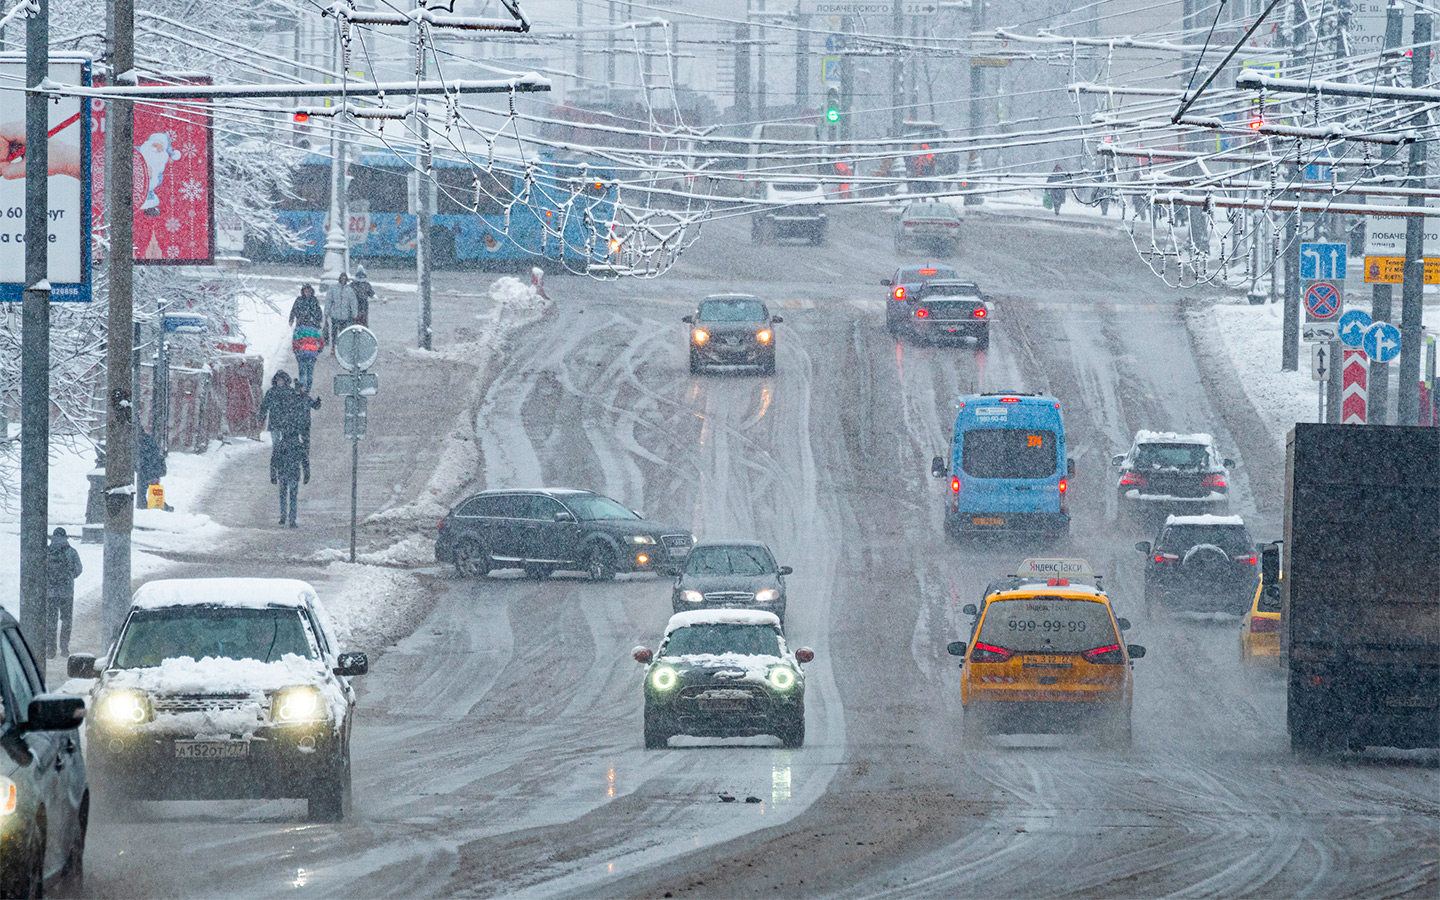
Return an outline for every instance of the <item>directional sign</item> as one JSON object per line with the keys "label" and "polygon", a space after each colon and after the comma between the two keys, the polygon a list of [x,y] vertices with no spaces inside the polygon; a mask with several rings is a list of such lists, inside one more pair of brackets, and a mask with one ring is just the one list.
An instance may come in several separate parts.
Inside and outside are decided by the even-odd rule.
{"label": "directional sign", "polygon": [[364,326],[354,325],[343,330],[335,339],[335,354],[338,361],[348,369],[367,369],[374,364],[378,356],[378,342],[373,332]]}
{"label": "directional sign", "polygon": [[1358,348],[1362,345],[1364,332],[1373,324],[1370,314],[1361,310],[1351,310],[1342,314],[1338,323],[1339,337],[1347,347]]}
{"label": "directional sign", "polygon": [[1346,261],[1347,245],[1343,243],[1301,243],[1301,265],[1300,278],[1305,279],[1344,279],[1346,275]]}
{"label": "directional sign", "polygon": [[1336,319],[1343,309],[1343,294],[1336,284],[1328,281],[1316,281],[1307,286],[1304,298],[1307,321],[1330,321]]}
{"label": "directional sign", "polygon": [[1399,330],[1393,325],[1387,322],[1375,322],[1365,331],[1361,347],[1370,360],[1384,364],[1392,360],[1400,353],[1401,336]]}
{"label": "directional sign", "polygon": [[1323,182],[1331,180],[1331,164],[1332,160],[1327,154],[1323,154],[1314,161],[1306,165],[1303,172],[1304,180],[1308,182]]}
{"label": "directional sign", "polygon": [[841,34],[828,34],[825,39],[825,49],[827,53],[834,53],[839,52],[845,48],[845,37]]}
{"label": "directional sign", "polygon": [[1343,352],[1342,385],[1342,424],[1365,424],[1367,411],[1368,383],[1368,371],[1363,351],[1347,349]]}
{"label": "directional sign", "polygon": [[374,396],[378,391],[378,375],[374,373],[342,373],[334,375],[334,391],[337,396],[360,396],[365,397]]}
{"label": "directional sign", "polygon": [[1337,325],[1333,323],[1305,323],[1302,328],[1302,339],[1307,342],[1326,342],[1339,340],[1339,330]]}
{"label": "directional sign", "polygon": [[206,329],[206,320],[204,316],[196,314],[165,314],[161,319],[163,331],[167,333],[203,333]]}
{"label": "directional sign", "polygon": [[1311,373],[1313,381],[1320,382],[1328,381],[1331,376],[1330,350],[1327,344],[1320,343],[1312,346]]}

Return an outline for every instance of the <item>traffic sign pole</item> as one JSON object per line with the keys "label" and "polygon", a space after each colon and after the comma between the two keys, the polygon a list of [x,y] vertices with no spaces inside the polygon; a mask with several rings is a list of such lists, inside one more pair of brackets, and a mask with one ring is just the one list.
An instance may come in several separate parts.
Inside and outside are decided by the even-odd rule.
{"label": "traffic sign pole", "polygon": [[[1397,419],[1400,425],[1417,425],[1419,416],[1419,381],[1423,310],[1424,272],[1423,250],[1425,219],[1416,218],[1406,224],[1406,263],[1401,302],[1400,353]],[[1424,186],[1428,141],[1415,141],[1410,145],[1409,186]],[[1431,41],[1432,23],[1431,14],[1417,7],[1413,15],[1412,40],[1417,46],[1428,47]],[[1413,52],[1412,57],[1412,86],[1421,87],[1428,84],[1430,76],[1430,52]],[[1412,195],[1407,200],[1407,206],[1424,206],[1424,198]]]}
{"label": "traffic sign pole", "polygon": [[378,342],[373,333],[363,326],[350,326],[335,337],[335,349],[337,360],[348,369],[348,373],[336,374],[334,381],[334,393],[345,398],[344,434],[352,440],[351,496],[349,562],[356,563],[357,522],[358,516],[358,443],[366,434],[368,418],[367,397],[378,392],[378,375],[364,371],[378,359]]}

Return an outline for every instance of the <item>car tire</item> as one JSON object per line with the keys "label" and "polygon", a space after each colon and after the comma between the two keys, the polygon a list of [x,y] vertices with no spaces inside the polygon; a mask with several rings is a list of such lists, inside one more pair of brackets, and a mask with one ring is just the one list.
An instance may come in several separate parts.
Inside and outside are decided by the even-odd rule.
{"label": "car tire", "polygon": [[332,772],[317,784],[314,791],[307,800],[308,819],[313,822],[336,823],[344,819],[351,791],[351,771],[347,751],[342,759],[337,761]]}
{"label": "car tire", "polygon": [[84,796],[78,815],[77,827],[78,837],[68,857],[61,874],[60,891],[65,896],[78,896],[82,893],[84,884],[84,852],[88,831],[89,793]]}
{"label": "car tire", "polygon": [[644,744],[646,750],[667,748],[669,737],[674,733],[669,725],[657,715],[652,714],[648,706],[645,711],[644,722]]}
{"label": "car tire", "polygon": [[991,728],[988,714],[982,711],[977,703],[965,708],[962,714],[962,747],[966,749],[982,749],[988,745]]}
{"label": "car tire", "polygon": [[598,582],[612,581],[616,575],[616,564],[613,550],[604,544],[598,544],[590,548],[586,558],[586,571],[591,581]]}
{"label": "car tire", "polygon": [[977,333],[975,340],[975,349],[978,351],[983,351],[988,349],[990,341],[989,334],[989,329],[987,325]]}
{"label": "car tire", "polygon": [[464,578],[482,578],[493,569],[493,561],[487,549],[476,539],[467,537],[457,541],[454,554],[454,564],[457,575]]}
{"label": "car tire", "polygon": [[803,710],[800,710],[789,723],[781,726],[777,734],[783,747],[793,749],[802,747],[805,739],[805,722]]}
{"label": "car tire", "polygon": [[527,564],[523,566],[524,573],[526,578],[534,580],[543,580],[548,579],[554,570],[552,566],[536,564]]}

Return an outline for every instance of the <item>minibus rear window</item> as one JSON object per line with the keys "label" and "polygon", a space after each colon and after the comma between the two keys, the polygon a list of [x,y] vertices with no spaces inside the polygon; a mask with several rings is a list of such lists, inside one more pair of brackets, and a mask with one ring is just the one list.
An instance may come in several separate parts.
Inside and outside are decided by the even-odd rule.
{"label": "minibus rear window", "polygon": [[1036,479],[1049,477],[1057,472],[1056,437],[1054,431],[1031,429],[972,429],[964,432],[962,440],[962,468],[969,476],[981,478],[1013,478]]}

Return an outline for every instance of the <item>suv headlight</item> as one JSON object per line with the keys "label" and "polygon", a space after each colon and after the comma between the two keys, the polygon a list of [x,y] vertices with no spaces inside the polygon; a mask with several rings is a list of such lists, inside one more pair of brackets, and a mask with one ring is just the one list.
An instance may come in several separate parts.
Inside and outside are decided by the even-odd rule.
{"label": "suv headlight", "polygon": [[755,601],[761,603],[772,602],[779,599],[780,593],[778,589],[771,588],[764,589],[756,593],[755,597]]}
{"label": "suv headlight", "polygon": [[673,689],[678,682],[678,675],[675,669],[669,666],[659,666],[650,674],[650,683],[656,690],[664,692]]}
{"label": "suv headlight", "polygon": [[769,683],[778,690],[787,691],[794,687],[796,680],[795,672],[789,666],[775,666],[770,669],[767,676]]}
{"label": "suv headlight", "polygon": [[271,702],[271,720],[277,723],[286,724],[318,721],[327,718],[327,709],[320,691],[313,686],[303,685],[281,689],[276,692]]}
{"label": "suv headlight", "polygon": [[656,542],[652,536],[646,535],[633,535],[628,539],[635,544],[655,544]]}
{"label": "suv headlight", "polygon": [[689,603],[700,603],[704,601],[704,595],[700,592],[692,589],[688,589],[681,592],[680,597],[682,601]]}
{"label": "suv headlight", "polygon": [[132,726],[145,723],[153,719],[153,709],[149,697],[142,691],[124,688],[115,688],[107,691],[101,696],[97,705],[100,717],[109,726]]}

